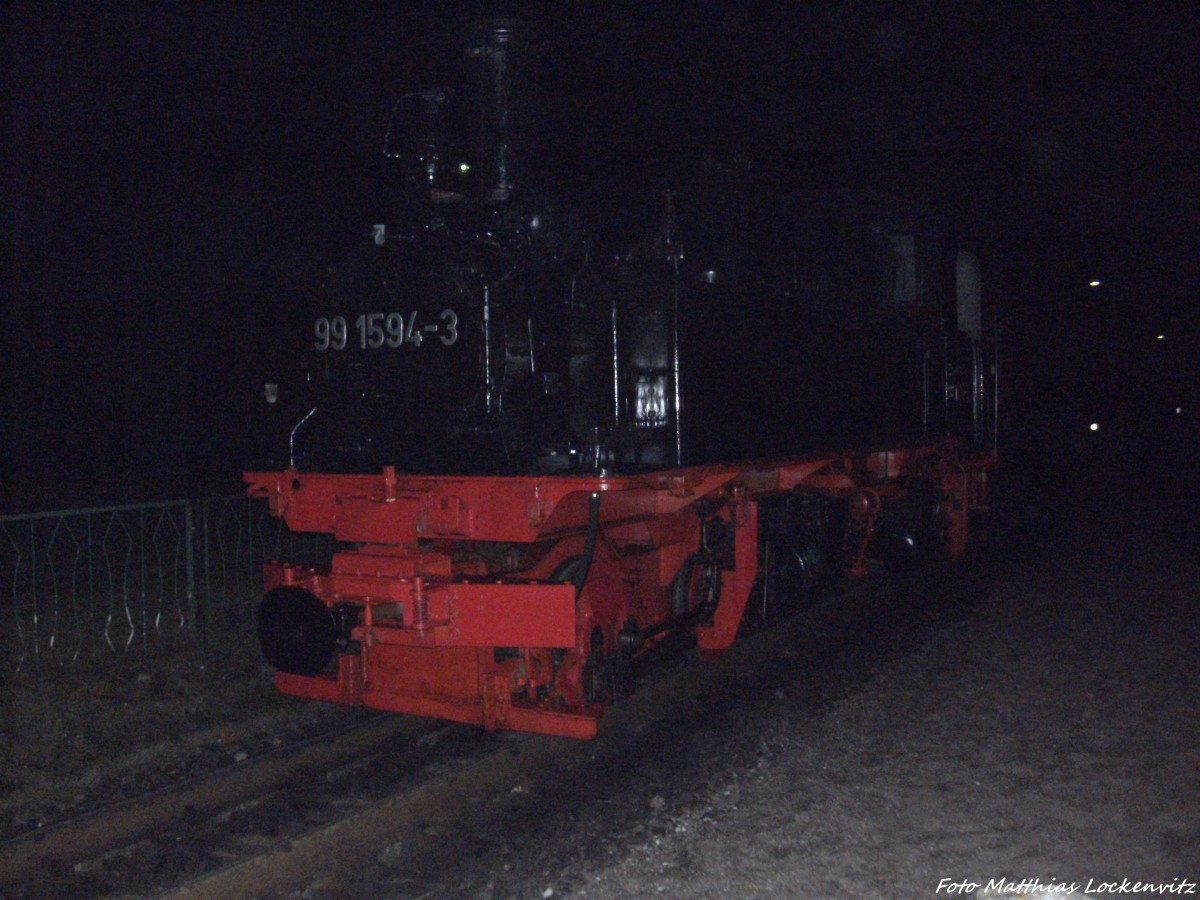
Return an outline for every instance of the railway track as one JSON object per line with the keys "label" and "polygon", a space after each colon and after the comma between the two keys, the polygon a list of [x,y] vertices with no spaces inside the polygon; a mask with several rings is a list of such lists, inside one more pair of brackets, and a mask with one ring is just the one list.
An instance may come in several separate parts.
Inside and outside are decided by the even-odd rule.
{"label": "railway track", "polygon": [[451,728],[411,718],[381,715],[277,748],[213,772],[109,804],[100,805],[47,825],[9,836],[0,842],[0,897],[48,897],[154,893],[171,880],[198,876],[229,864],[272,839],[284,840],[288,818],[319,817],[351,801],[346,782],[355,780],[355,770],[387,755],[392,770],[419,767]]}
{"label": "railway track", "polygon": [[831,699],[855,690],[888,655],[903,651],[904,639],[892,632],[899,622],[912,641],[935,620],[962,614],[960,589],[917,599],[869,581],[775,626],[758,628],[714,666],[684,655],[653,668],[632,698],[610,711],[599,739],[589,742],[516,733],[484,734],[475,728],[387,715],[263,755],[202,778],[106,807],[0,843],[0,896],[8,898],[80,896],[279,897],[299,888],[312,897],[452,895],[461,890],[484,892],[491,879],[518,880],[529,853],[551,854],[582,846],[605,846],[605,834],[638,827],[651,791],[671,796],[667,783],[706,778],[706,763],[678,750],[722,721],[732,722],[723,745],[739,742],[739,718],[783,689],[804,691],[812,715],[820,715]]}

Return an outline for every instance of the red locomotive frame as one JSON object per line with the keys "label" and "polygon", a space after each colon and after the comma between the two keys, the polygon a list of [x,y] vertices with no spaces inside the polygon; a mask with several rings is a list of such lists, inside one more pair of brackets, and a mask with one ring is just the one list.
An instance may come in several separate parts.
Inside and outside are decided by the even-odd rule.
{"label": "red locomotive frame", "polygon": [[330,533],[343,547],[326,570],[272,562],[265,568],[265,588],[306,591],[346,620],[334,671],[275,675],[279,691],[299,696],[508,729],[590,738],[612,693],[604,686],[617,668],[672,634],[689,633],[703,654],[718,654],[733,643],[763,562],[759,507],[801,493],[841,504],[847,512],[839,529],[840,569],[861,576],[878,522],[892,503],[902,503],[916,487],[936,498],[942,552],[957,557],[966,546],[970,513],[985,506],[992,455],[964,455],[952,446],[929,445],[868,453],[805,456],[781,461],[710,465],[644,474],[507,477],[400,476],[390,467],[375,475],[328,475],[296,472],[246,473],[249,495],[269,500],[270,510],[296,532]]}

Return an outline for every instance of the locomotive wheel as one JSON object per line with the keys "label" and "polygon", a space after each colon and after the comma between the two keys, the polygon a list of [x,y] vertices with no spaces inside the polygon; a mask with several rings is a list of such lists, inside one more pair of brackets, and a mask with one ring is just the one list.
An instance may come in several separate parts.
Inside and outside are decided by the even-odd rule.
{"label": "locomotive wheel", "polygon": [[[615,646],[608,646],[602,629],[598,625],[592,629],[588,642],[588,652],[583,664],[582,677],[584,697],[587,702],[608,705],[629,692],[628,658],[618,642]],[[549,579],[555,583],[574,584],[580,591],[588,568],[588,562],[586,556],[580,555],[567,558],[557,565]]]}
{"label": "locomotive wheel", "polygon": [[945,518],[939,493],[933,486],[919,481],[912,486],[904,498],[886,510],[878,526],[872,549],[873,555],[882,561],[892,574],[903,574],[919,567],[936,556],[939,549],[947,544],[944,524]]}
{"label": "locomotive wheel", "polygon": [[889,572],[896,574],[904,574],[916,568],[926,552],[912,530],[897,524],[880,530],[874,542],[873,553],[881,559]]}
{"label": "locomotive wheel", "polygon": [[583,676],[585,695],[589,702],[607,704],[612,702],[613,694],[610,666],[603,647],[604,641],[601,629],[597,627],[591,632],[589,652],[583,671]]}
{"label": "locomotive wheel", "polygon": [[720,595],[720,573],[716,567],[703,561],[700,554],[692,554],[687,557],[674,577],[670,590],[671,613],[673,617],[680,617],[696,609],[708,611],[715,609]]}
{"label": "locomotive wheel", "polygon": [[277,669],[285,673],[309,676],[318,674],[327,666],[333,656],[338,638],[338,631],[332,611],[311,592],[295,586],[280,586],[267,593],[259,606],[257,628],[260,645],[266,659]]}
{"label": "locomotive wheel", "polygon": [[801,549],[789,542],[768,545],[768,562],[764,571],[764,613],[766,618],[785,615],[790,612],[809,606],[818,596],[820,581],[819,553],[812,547]]}
{"label": "locomotive wheel", "polygon": [[[609,705],[631,694],[633,689],[633,676],[631,659],[619,640],[616,645],[606,649],[602,630],[598,627],[591,632],[590,651],[584,670],[584,681],[586,697],[589,702]],[[631,621],[625,626],[636,632],[636,624]]]}

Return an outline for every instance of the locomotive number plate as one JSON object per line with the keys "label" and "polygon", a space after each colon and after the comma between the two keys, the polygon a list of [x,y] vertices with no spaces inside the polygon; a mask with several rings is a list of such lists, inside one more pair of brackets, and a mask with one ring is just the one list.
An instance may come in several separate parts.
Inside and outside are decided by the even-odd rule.
{"label": "locomotive number plate", "polygon": [[436,338],[444,346],[452,346],[458,339],[458,314],[452,309],[444,309],[434,322],[419,325],[417,312],[413,311],[406,317],[399,312],[362,314],[349,323],[344,316],[320,317],[314,324],[315,346],[316,351],[341,351],[351,347],[366,350],[389,348],[397,349],[407,345],[420,347],[426,338]]}

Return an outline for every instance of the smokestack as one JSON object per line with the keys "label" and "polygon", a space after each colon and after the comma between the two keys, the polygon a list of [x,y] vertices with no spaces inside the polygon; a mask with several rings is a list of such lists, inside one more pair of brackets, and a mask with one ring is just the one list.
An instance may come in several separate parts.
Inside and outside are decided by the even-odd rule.
{"label": "smokestack", "polygon": [[475,83],[478,118],[477,142],[479,187],[483,196],[490,202],[505,202],[528,174],[524,168],[530,155],[534,129],[534,57],[529,26],[514,20],[487,20],[470,25],[467,56],[471,60]]}

